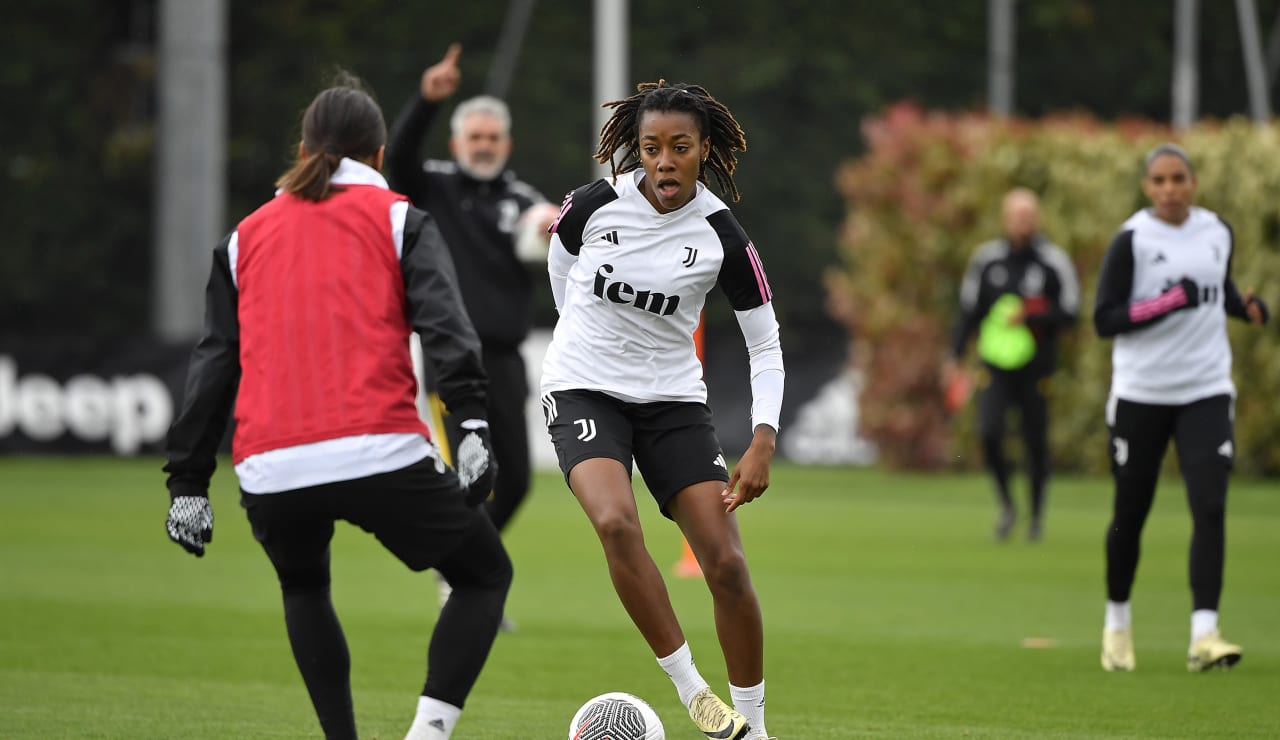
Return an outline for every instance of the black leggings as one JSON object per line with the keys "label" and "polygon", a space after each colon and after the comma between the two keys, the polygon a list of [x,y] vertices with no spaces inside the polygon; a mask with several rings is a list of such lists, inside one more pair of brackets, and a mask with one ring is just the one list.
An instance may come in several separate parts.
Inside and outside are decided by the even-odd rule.
{"label": "black leggings", "polygon": [[989,372],[990,382],[981,392],[979,398],[979,432],[986,465],[993,477],[996,487],[996,493],[1002,506],[1012,509],[1013,503],[1009,488],[1010,469],[1004,449],[1006,430],[1006,418],[1011,407],[1019,407],[1021,419],[1021,437],[1024,448],[1030,487],[1030,505],[1032,518],[1037,520],[1042,516],[1049,471],[1048,446],[1048,403],[1040,385],[1046,377],[1038,370],[1027,369],[1009,372],[991,368]]}
{"label": "black leggings", "polygon": [[330,598],[330,544],[336,520],[345,520],[375,535],[386,548],[414,571],[435,567],[449,580],[454,592],[437,620],[428,650],[428,668],[423,694],[462,707],[484,664],[494,640],[512,577],[511,563],[494,526],[479,509],[465,506],[454,472],[438,472],[431,457],[419,463],[387,474],[271,494],[241,494],[255,538],[260,542],[276,570],[283,595],[286,627],[293,653],[326,738],[357,738],[349,678],[350,661],[344,634]]}
{"label": "black leggings", "polygon": [[1159,472],[1170,437],[1174,440],[1193,524],[1189,556],[1189,574],[1193,609],[1217,610],[1222,589],[1225,547],[1225,516],[1228,481],[1234,454],[1231,397],[1221,395],[1178,406],[1143,404],[1113,399],[1108,410],[1115,491],[1113,513],[1106,535],[1106,573],[1108,600],[1120,602],[1129,601],[1140,555],[1141,534],[1154,499]]}

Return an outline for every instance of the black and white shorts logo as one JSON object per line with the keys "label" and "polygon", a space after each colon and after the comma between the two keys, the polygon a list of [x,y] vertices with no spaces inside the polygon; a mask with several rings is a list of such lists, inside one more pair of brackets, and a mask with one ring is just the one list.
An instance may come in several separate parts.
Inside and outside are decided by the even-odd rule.
{"label": "black and white shorts logo", "polygon": [[1232,460],[1234,456],[1234,447],[1231,440],[1225,440],[1217,449],[1217,454],[1228,460]]}
{"label": "black and white shorts logo", "polygon": [[596,421],[592,418],[582,418],[574,420],[574,424],[580,428],[580,432],[577,436],[577,440],[585,442],[593,440],[597,436]]}
{"label": "black and white shorts logo", "polygon": [[541,403],[544,413],[545,420],[548,427],[554,422],[558,414],[557,403],[555,398],[550,392],[541,396]]}

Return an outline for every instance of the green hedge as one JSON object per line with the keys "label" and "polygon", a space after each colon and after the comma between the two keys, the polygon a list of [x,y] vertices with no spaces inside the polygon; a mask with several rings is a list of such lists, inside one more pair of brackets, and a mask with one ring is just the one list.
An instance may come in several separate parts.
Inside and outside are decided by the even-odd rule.
{"label": "green hedge", "polygon": [[[1189,151],[1199,176],[1198,204],[1218,212],[1233,225],[1237,241],[1232,275],[1242,291],[1252,286],[1280,314],[1280,129],[1240,120],[1202,124],[1176,136],[1165,127],[1140,120],[1105,123],[1081,114],[1035,120],[999,120],[973,114],[926,112],[904,103],[862,123],[867,154],[842,166],[836,183],[848,206],[839,246],[843,265],[827,282],[849,309],[845,320],[854,339],[855,355],[867,378],[861,408],[863,432],[877,442],[888,465],[919,468],[978,464],[973,404],[950,420],[943,410],[938,373],[952,326],[960,278],[975,246],[999,233],[999,202],[1010,187],[1027,186],[1041,196],[1043,232],[1070,254],[1080,274],[1084,302],[1080,324],[1063,339],[1061,361],[1051,389],[1051,445],[1057,470],[1104,471],[1108,461],[1103,411],[1110,380],[1110,343],[1094,335],[1091,314],[1099,266],[1109,240],[1124,219],[1146,203],[1141,191],[1142,157],[1152,146],[1174,139]],[[1274,321],[1262,330],[1233,320],[1230,324],[1237,388],[1237,470],[1249,473],[1280,474],[1280,435],[1275,419],[1280,405],[1280,342]]]}

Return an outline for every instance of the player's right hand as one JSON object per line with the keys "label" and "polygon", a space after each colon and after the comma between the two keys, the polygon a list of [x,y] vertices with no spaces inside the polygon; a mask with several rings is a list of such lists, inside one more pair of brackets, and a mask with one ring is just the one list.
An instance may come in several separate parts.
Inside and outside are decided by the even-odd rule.
{"label": "player's right hand", "polygon": [[197,557],[203,556],[206,543],[211,542],[213,529],[213,514],[208,496],[179,495],[171,497],[171,505],[166,523],[166,528],[169,538]]}
{"label": "player's right hand", "polygon": [[427,102],[437,102],[453,95],[459,87],[461,74],[457,64],[462,48],[460,44],[455,42],[449,47],[441,61],[427,68],[422,75],[420,85],[420,93]]}

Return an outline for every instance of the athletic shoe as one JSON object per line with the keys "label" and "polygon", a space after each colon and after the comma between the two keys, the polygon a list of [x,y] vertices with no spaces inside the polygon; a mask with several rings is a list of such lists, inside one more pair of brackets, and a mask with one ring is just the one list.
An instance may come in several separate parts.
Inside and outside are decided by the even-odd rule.
{"label": "athletic shoe", "polygon": [[689,706],[690,717],[694,723],[707,737],[717,740],[743,740],[750,728],[747,718],[726,704],[715,694],[711,688],[707,687],[698,692],[691,700]]}
{"label": "athletic shoe", "polygon": [[1242,648],[1238,645],[1227,642],[1222,639],[1218,631],[1214,630],[1194,642],[1190,647],[1187,658],[1187,667],[1190,672],[1204,672],[1216,667],[1229,668],[1239,662],[1242,656]]}
{"label": "athletic shoe", "polygon": [[1039,542],[1043,536],[1043,529],[1042,522],[1039,518],[1031,519],[1028,532],[1028,539],[1032,542]]}
{"label": "athletic shoe", "polygon": [[994,537],[999,542],[1004,542],[1008,539],[1016,521],[1016,512],[1011,508],[1003,508],[994,527]]}
{"label": "athletic shoe", "polygon": [[1131,627],[1119,629],[1104,629],[1101,657],[1102,668],[1106,671],[1132,671],[1135,667],[1135,659]]}

